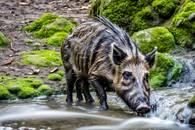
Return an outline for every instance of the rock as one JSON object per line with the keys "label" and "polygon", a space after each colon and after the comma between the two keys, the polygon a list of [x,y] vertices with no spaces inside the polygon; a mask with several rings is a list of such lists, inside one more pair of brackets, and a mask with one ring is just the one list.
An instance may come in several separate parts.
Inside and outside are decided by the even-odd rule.
{"label": "rock", "polygon": [[[27,31],[33,33],[33,36],[37,38],[43,39],[45,40],[45,43],[49,45],[56,46],[60,46],[63,42],[67,36],[77,24],[77,23],[73,21],[63,17],[61,17],[51,13],[45,13],[38,19],[33,22],[29,25],[24,28]],[[45,39],[43,38],[47,38]]]}
{"label": "rock", "polygon": [[25,30],[29,32],[34,32],[39,30],[43,27],[41,26],[44,26],[52,22],[57,18],[58,18],[58,16],[51,13],[46,13],[44,14],[38,19],[33,22],[29,25],[24,27],[24,31]]}
{"label": "rock", "polygon": [[162,87],[167,85],[167,83],[173,81],[177,80],[177,79],[180,75],[183,69],[183,65],[172,57],[170,55],[161,53],[157,53],[156,57],[155,66],[150,71],[149,82],[150,86],[152,86],[154,88]]}
{"label": "rock", "polygon": [[17,96],[19,97],[17,98],[23,99],[30,98],[38,96],[38,92],[32,87],[21,87],[20,91],[19,91]]}
{"label": "rock", "polygon": [[68,35],[68,33],[64,32],[59,32],[55,33],[55,34],[48,38],[47,39],[46,41],[48,45],[57,46],[61,46],[61,45],[67,37]]}
{"label": "rock", "polygon": [[50,86],[46,85],[41,85],[38,89],[39,94],[42,95],[51,96],[54,92],[54,88],[53,90]]}
{"label": "rock", "polygon": [[51,23],[41,27],[41,29],[35,32],[34,33],[35,36],[39,38],[46,38],[51,36],[57,32],[69,33],[75,26],[75,24],[74,23],[70,21],[65,18],[59,17],[60,18],[56,18],[55,21],[54,21]]}
{"label": "rock", "polygon": [[55,73],[51,73],[53,74],[49,74],[48,77],[49,80],[57,81],[61,81],[63,77],[59,74]]}
{"label": "rock", "polygon": [[165,18],[169,18],[174,12],[177,7],[180,3],[180,0],[155,0],[152,2],[152,6],[157,13],[162,17]]}
{"label": "rock", "polygon": [[0,100],[5,100],[13,98],[13,94],[12,96],[11,94],[6,87],[0,84]]}
{"label": "rock", "polygon": [[189,100],[188,105],[190,108],[195,108],[195,95]]}
{"label": "rock", "polygon": [[168,29],[171,31],[175,38],[176,42],[176,44],[180,45],[180,46],[189,48],[193,48],[193,44],[195,43],[195,39],[194,35],[195,31],[195,23],[193,19],[194,19],[195,6],[195,2],[193,2],[190,0],[189,0],[185,2],[182,8],[173,18],[171,23],[171,27]]}
{"label": "rock", "polygon": [[164,27],[153,27],[155,28],[151,28],[147,29],[134,33],[132,37],[133,39],[138,45],[143,53],[149,53],[155,47],[159,48],[158,49],[158,52],[171,52],[175,47],[175,43],[174,36]]}
{"label": "rock", "polygon": [[51,67],[60,66],[62,65],[60,53],[52,50],[39,50],[35,51],[31,51],[22,53],[22,62],[27,65],[35,65],[41,67]]}

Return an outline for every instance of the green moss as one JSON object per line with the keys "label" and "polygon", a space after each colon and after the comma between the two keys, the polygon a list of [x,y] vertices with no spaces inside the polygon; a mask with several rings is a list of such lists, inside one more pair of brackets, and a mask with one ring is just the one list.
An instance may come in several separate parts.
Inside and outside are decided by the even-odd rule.
{"label": "green moss", "polygon": [[[100,11],[100,15],[102,15],[108,18],[109,19],[114,23],[115,23],[121,27],[122,27],[126,30],[131,33],[135,30],[132,29],[132,21],[134,17],[134,16],[137,12],[142,10],[142,9],[150,4],[152,0],[136,0],[138,1],[130,0],[113,0]],[[102,4],[101,6],[103,6]]]}
{"label": "green moss", "polygon": [[69,33],[75,26],[75,24],[74,24],[70,21],[64,18],[60,17],[60,18],[55,19],[55,21],[42,27],[39,31],[35,32],[34,35],[39,38],[44,38],[52,36],[54,33],[59,32],[64,32]]}
{"label": "green moss", "polygon": [[149,84],[154,88],[166,86],[167,82],[175,81],[180,75],[183,69],[183,68],[182,64],[169,55],[167,54],[159,53],[158,52],[156,56],[155,67],[150,70],[150,75]]}
{"label": "green moss", "polygon": [[11,95],[7,88],[4,86],[0,84],[0,100],[7,100],[13,98],[13,95]]}
{"label": "green moss", "polygon": [[52,22],[57,18],[58,18],[58,16],[51,13],[46,13],[44,14],[38,19],[33,22],[29,25],[24,28],[26,31],[32,32],[36,31],[40,29],[44,26]]}
{"label": "green moss", "polygon": [[34,65],[42,67],[49,67],[56,66],[60,66],[62,65],[60,53],[52,50],[39,50],[35,51],[32,51],[26,52],[22,54],[22,62],[27,65]]}
{"label": "green moss", "polygon": [[147,29],[134,33],[132,37],[134,41],[138,44],[140,48],[143,53],[147,53],[151,51],[155,47],[157,47],[159,52],[171,52],[175,47],[175,41],[173,35],[164,27],[153,27],[155,28],[151,28]]}
{"label": "green moss", "polygon": [[152,6],[154,9],[161,17],[168,18],[172,15],[179,4],[180,2],[180,0],[154,0],[152,4]]}
{"label": "green moss", "polygon": [[59,32],[55,33],[55,34],[48,38],[47,39],[46,43],[49,45],[58,46],[59,46],[63,43],[65,39],[68,35],[68,33],[64,32]]}
{"label": "green moss", "polygon": [[187,1],[183,6],[182,8],[177,15],[175,15],[172,21],[171,25],[170,30],[173,34],[175,36],[176,42],[178,45],[186,47],[191,48],[193,47],[193,43],[195,43],[195,39],[194,35],[195,31],[195,2],[193,2]]}
{"label": "green moss", "polygon": [[37,88],[44,83],[43,82],[43,81],[39,79],[33,78],[17,78],[13,77],[12,79],[6,81],[5,83],[8,89],[12,94],[16,94],[17,96],[18,92],[20,92],[22,88],[29,87]]}
{"label": "green moss", "polygon": [[142,9],[142,10],[135,14],[131,24],[131,29],[130,27],[131,32],[135,32],[141,30],[151,27],[152,27],[159,24],[160,20],[159,22],[159,18],[158,15],[154,13],[150,7],[146,7]]}
{"label": "green moss", "polygon": [[54,92],[54,89],[47,85],[41,85],[38,89],[38,91],[40,94],[41,95],[51,96]]}
{"label": "green moss", "polygon": [[[37,78],[30,77],[22,78],[12,77],[10,76],[0,75],[0,96],[0,100],[5,99],[1,97],[1,95],[2,95],[7,93],[7,96],[3,96],[7,99],[14,99],[14,97],[22,99],[30,98],[35,97],[40,95],[44,95],[49,96],[53,94],[54,90],[50,86],[43,84],[43,81]],[[2,87],[2,85],[4,89],[1,89]],[[2,91],[4,93],[2,94],[1,93]],[[4,90],[5,89],[7,90]]]}
{"label": "green moss", "polygon": [[38,96],[38,92],[32,87],[21,87],[20,91],[19,91],[17,96],[19,97],[17,98],[23,99],[30,98]]}
{"label": "green moss", "polygon": [[61,81],[63,77],[59,74],[55,73],[51,73],[53,74],[49,74],[48,77],[49,80],[57,81]]}
{"label": "green moss", "polygon": [[195,95],[189,100],[188,105],[193,108],[195,107]]}
{"label": "green moss", "polygon": [[57,70],[59,71],[55,72],[63,77],[65,74],[64,70]]}
{"label": "green moss", "polygon": [[153,76],[149,82],[150,85],[154,88],[155,88],[158,87],[156,88],[166,85],[167,79],[164,75],[160,74]]}
{"label": "green moss", "polygon": [[9,42],[8,38],[1,32],[0,33],[0,46],[7,45]]}
{"label": "green moss", "polygon": [[90,15],[92,16],[96,16],[102,13],[103,9],[107,6],[108,6],[111,1],[112,0],[91,0],[92,4],[91,2]]}

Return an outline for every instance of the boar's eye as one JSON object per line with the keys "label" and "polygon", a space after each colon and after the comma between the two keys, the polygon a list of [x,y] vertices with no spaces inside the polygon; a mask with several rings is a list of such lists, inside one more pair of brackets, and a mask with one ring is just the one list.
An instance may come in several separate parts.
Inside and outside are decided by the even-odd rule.
{"label": "boar's eye", "polygon": [[132,73],[128,71],[124,71],[126,72],[122,72],[124,73],[122,74],[124,79],[127,80],[128,80],[132,79]]}

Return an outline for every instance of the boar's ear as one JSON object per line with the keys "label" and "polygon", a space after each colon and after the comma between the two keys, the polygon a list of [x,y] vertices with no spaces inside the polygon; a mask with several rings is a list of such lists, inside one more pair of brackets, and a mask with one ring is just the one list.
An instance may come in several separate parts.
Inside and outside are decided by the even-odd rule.
{"label": "boar's ear", "polygon": [[145,57],[145,58],[151,68],[153,65],[154,65],[156,52],[157,51],[157,47],[155,47],[152,52],[148,53]]}
{"label": "boar's ear", "polygon": [[114,64],[119,65],[121,64],[123,60],[127,57],[127,54],[120,48],[115,45],[113,45],[112,58]]}

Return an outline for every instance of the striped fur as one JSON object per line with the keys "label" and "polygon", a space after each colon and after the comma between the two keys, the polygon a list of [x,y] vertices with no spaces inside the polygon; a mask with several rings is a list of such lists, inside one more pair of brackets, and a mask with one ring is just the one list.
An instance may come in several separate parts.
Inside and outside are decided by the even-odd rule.
{"label": "striped fur", "polygon": [[[129,102],[131,98],[135,97],[135,100],[139,97],[149,98],[147,78],[146,80],[144,76],[148,73],[149,65],[147,61],[145,56],[139,51],[137,46],[131,39],[126,32],[121,29],[117,26],[111,23],[110,21],[103,17],[100,17],[94,21],[87,22],[82,24],[74,29],[73,33],[68,37],[64,43],[61,48],[62,58],[64,65],[66,73],[70,70],[72,70],[77,79],[83,78],[84,77],[89,80],[94,80],[94,77],[102,77],[108,81],[108,82],[113,83],[114,88],[117,92],[128,105],[133,109]],[[113,55],[114,51],[119,52],[117,51],[122,50],[125,55],[120,64],[120,65],[115,64],[113,59]],[[125,82],[122,76],[124,71],[131,71],[136,81],[131,83],[131,85]],[[130,90],[127,86],[130,86],[135,89]],[[128,95],[123,90],[128,89]],[[129,96],[127,101],[125,96]],[[112,49],[116,47],[116,50]],[[137,101],[130,101],[135,102]],[[134,87],[137,86],[137,88]]]}

